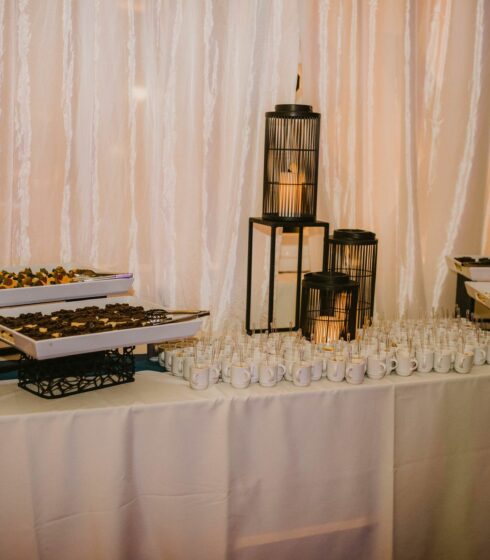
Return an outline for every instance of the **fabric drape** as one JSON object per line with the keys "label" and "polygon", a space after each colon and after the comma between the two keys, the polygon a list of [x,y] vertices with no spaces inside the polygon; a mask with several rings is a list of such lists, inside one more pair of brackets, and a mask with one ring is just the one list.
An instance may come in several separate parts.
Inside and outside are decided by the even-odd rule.
{"label": "fabric drape", "polygon": [[[488,179],[489,57],[490,6],[483,0],[424,1],[252,0],[174,0],[0,1],[0,266],[68,262],[134,271],[136,294],[167,306],[210,308],[215,328],[245,320],[247,217],[261,215],[264,113],[278,103],[294,103],[298,63],[302,68],[302,86],[297,99],[322,113],[318,218],[329,220],[333,227],[356,227],[374,230],[380,239],[376,309],[386,316],[418,313],[454,303],[454,277],[446,273],[445,253],[477,253],[490,248]],[[267,272],[268,235],[264,235],[255,268]],[[254,288],[259,308],[266,307],[267,277]]]}
{"label": "fabric drape", "polygon": [[489,249],[490,230],[488,196],[490,29],[490,4],[482,0],[396,0],[345,1],[313,0],[304,4],[301,23],[302,99],[312,103],[322,114],[322,147],[319,189],[319,217],[328,218],[334,228],[353,227],[375,231],[379,239],[379,252],[376,303],[377,310],[385,316],[422,314],[434,308],[453,308],[455,299],[455,275],[447,271],[445,255],[481,254]]}

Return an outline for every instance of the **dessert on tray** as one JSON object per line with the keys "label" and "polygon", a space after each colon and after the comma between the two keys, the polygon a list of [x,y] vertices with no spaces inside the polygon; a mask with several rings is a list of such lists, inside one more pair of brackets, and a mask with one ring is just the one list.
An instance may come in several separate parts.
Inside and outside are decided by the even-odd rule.
{"label": "dessert on tray", "polygon": [[35,272],[28,267],[18,272],[11,272],[4,270],[0,270],[0,289],[7,289],[25,287],[43,286],[57,284],[64,284],[78,281],[75,270],[65,270],[62,266],[58,266],[50,271],[44,267]]}
{"label": "dessert on tray", "polygon": [[[154,303],[131,296],[89,299],[82,301],[65,301],[14,307],[6,307],[0,310],[0,340],[16,348],[28,356],[39,360],[152,343],[192,336],[201,328],[203,317],[210,313],[206,311],[169,311]],[[100,282],[90,283],[97,286]],[[78,285],[69,284],[65,287]]]}
{"label": "dessert on tray", "polygon": [[0,266],[0,307],[9,307],[55,301],[99,297],[115,294],[127,293],[131,288],[133,281],[133,273],[97,271],[91,268],[66,263],[62,265],[36,265],[22,266],[9,268]]}
{"label": "dessert on tray", "polygon": [[[6,317],[0,316],[0,324],[26,336],[34,340],[42,340],[87,334],[108,332],[117,330],[150,326],[169,322],[173,319],[162,309],[145,309],[141,306],[132,306],[127,303],[118,303],[114,304],[108,304],[104,307],[91,306],[74,309],[60,309],[49,314],[45,314],[41,312],[23,313],[16,317]],[[0,333],[5,337],[7,333]]]}

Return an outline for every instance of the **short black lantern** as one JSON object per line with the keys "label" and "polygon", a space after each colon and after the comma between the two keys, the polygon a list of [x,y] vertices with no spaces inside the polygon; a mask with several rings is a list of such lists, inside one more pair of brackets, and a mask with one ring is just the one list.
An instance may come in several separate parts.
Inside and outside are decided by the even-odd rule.
{"label": "short black lantern", "polygon": [[300,324],[304,336],[314,342],[319,343],[337,340],[342,337],[346,339],[348,334],[354,339],[356,331],[356,310],[358,294],[358,283],[352,280],[346,274],[334,272],[316,272],[306,274],[302,283],[301,316]]}
{"label": "short black lantern", "polygon": [[377,257],[377,247],[378,243],[375,233],[358,229],[336,229],[329,240],[328,263],[328,270],[345,273],[353,280],[359,283],[359,291],[357,307],[357,318],[356,327],[361,327],[367,319],[371,320],[373,316]]}
{"label": "short black lantern", "polygon": [[263,202],[263,219],[282,221],[314,221],[316,217],[320,123],[320,113],[314,113],[310,105],[275,105],[275,111],[266,113],[264,169]]}

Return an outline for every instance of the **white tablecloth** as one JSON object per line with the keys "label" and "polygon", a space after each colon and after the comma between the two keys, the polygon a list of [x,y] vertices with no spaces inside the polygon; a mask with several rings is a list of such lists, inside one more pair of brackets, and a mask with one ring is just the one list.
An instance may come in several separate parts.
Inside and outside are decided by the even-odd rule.
{"label": "white tablecloth", "polygon": [[284,382],[271,390],[256,386],[240,391],[222,383],[204,392],[192,391],[184,382],[162,373],[138,373],[135,383],[48,402],[19,389],[15,383],[0,383],[0,560],[42,560],[239,559],[268,560],[435,559],[474,560],[490,558],[490,366],[483,366],[466,375],[417,374],[409,378],[390,377],[378,382],[367,380],[362,386],[329,383],[326,379],[302,390]]}

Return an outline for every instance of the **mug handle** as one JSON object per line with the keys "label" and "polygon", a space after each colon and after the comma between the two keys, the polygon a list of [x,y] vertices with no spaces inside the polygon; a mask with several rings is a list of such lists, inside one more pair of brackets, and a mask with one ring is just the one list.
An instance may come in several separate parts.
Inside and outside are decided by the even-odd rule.
{"label": "mug handle", "polygon": [[277,367],[282,370],[282,373],[281,378],[285,376],[287,369],[285,365],[281,363],[279,363],[278,362]]}
{"label": "mug handle", "polygon": [[411,371],[415,371],[417,369],[418,365],[418,360],[415,358],[413,358],[411,359],[412,363],[412,367]]}
{"label": "mug handle", "polygon": [[345,375],[347,379],[352,380],[352,376],[351,374],[352,370],[352,366],[347,366]]}
{"label": "mug handle", "polygon": [[387,367],[386,362],[380,362],[380,364],[382,367],[382,374],[385,375],[387,371]]}
{"label": "mug handle", "polygon": [[390,359],[391,363],[391,370],[393,370],[397,368],[398,364],[398,360],[394,357],[393,357]]}
{"label": "mug handle", "polygon": [[275,381],[276,381],[276,376],[273,368],[271,367],[273,366],[269,366],[268,365],[267,370],[269,376],[269,380],[267,380],[271,383]]}
{"label": "mug handle", "polygon": [[250,369],[245,369],[244,372],[246,375],[248,385],[251,381],[251,373]]}
{"label": "mug handle", "polygon": [[197,374],[193,372],[192,374],[191,372],[190,380],[191,384],[196,385],[198,384],[198,378]]}
{"label": "mug handle", "polygon": [[301,368],[298,368],[293,371],[293,380],[295,380],[299,385],[300,381],[299,373],[301,369]]}
{"label": "mug handle", "polygon": [[[209,368],[210,375],[211,373],[212,371],[214,375],[210,376],[210,382],[212,377],[212,379],[216,379],[216,382],[220,381],[219,380],[220,374],[219,370],[216,366],[212,366]],[[213,383],[215,382],[214,380]]]}

